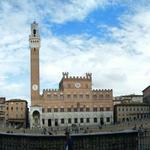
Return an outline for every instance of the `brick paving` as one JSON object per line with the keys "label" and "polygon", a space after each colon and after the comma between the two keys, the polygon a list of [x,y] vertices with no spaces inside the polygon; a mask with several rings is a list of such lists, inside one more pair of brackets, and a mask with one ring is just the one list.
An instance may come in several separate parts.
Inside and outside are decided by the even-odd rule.
{"label": "brick paving", "polygon": [[[100,126],[96,126],[84,127],[82,126],[74,128],[68,128],[72,134],[79,133],[84,133],[101,132],[113,132],[132,129],[134,130],[137,129],[137,130],[143,128],[141,129],[146,129],[150,130],[150,119],[146,119],[148,120],[142,120],[130,122],[128,122],[117,124],[108,125]],[[0,132],[4,132],[23,133],[39,134],[60,135],[64,135],[65,131],[65,128],[55,127],[56,128],[42,129],[41,128],[35,129],[22,129],[6,128],[0,128]]]}

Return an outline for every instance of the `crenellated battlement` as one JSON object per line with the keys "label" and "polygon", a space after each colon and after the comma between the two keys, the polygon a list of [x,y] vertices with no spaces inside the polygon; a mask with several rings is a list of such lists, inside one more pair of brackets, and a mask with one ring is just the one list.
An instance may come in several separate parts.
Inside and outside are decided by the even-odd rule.
{"label": "crenellated battlement", "polygon": [[86,77],[87,79],[91,79],[92,77],[92,73],[86,73]]}
{"label": "crenellated battlement", "polygon": [[86,79],[91,80],[92,78],[92,73],[86,73],[85,76],[69,76],[69,73],[67,72],[63,72],[62,75],[63,75],[63,79],[75,79],[88,80]]}
{"label": "crenellated battlement", "polygon": [[63,78],[68,78],[69,73],[67,72],[62,72]]}
{"label": "crenellated battlement", "polygon": [[112,92],[112,89],[93,89],[92,92]]}
{"label": "crenellated battlement", "polygon": [[57,89],[43,89],[43,93],[46,92],[59,92],[59,90]]}

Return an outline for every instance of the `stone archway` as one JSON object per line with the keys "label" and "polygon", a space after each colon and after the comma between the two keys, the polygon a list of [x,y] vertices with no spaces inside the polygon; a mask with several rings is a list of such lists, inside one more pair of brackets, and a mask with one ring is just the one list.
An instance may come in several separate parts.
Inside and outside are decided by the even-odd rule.
{"label": "stone archway", "polygon": [[39,111],[35,110],[32,115],[33,119],[33,127],[40,127],[40,115]]}

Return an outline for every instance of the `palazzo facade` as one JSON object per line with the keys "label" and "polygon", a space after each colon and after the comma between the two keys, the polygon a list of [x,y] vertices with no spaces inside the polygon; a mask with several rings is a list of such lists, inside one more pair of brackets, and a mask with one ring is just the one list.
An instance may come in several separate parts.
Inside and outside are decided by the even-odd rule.
{"label": "palazzo facade", "polygon": [[31,25],[31,34],[29,37],[29,41],[31,56],[31,98],[30,121],[30,127],[55,127],[57,126],[61,127],[65,127],[75,125],[85,126],[109,124],[113,123],[113,93],[112,89],[92,89],[92,73],[87,73],[83,76],[70,76],[68,72],[63,72],[61,81],[59,83],[59,89],[44,89],[40,95],[39,64],[40,37],[38,25],[35,21]]}

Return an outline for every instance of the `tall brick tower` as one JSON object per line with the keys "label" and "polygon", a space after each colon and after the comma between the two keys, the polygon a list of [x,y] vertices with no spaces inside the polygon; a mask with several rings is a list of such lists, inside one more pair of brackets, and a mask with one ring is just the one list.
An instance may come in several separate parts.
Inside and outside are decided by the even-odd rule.
{"label": "tall brick tower", "polygon": [[29,41],[30,53],[31,61],[30,59],[31,69],[31,106],[37,105],[36,104],[36,103],[39,99],[39,92],[40,88],[39,79],[39,57],[40,41],[40,37],[39,33],[38,24],[34,21],[31,25],[31,35],[29,35]]}

